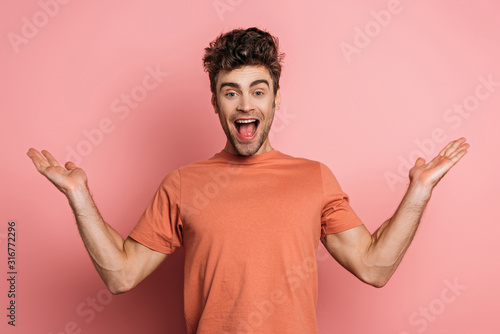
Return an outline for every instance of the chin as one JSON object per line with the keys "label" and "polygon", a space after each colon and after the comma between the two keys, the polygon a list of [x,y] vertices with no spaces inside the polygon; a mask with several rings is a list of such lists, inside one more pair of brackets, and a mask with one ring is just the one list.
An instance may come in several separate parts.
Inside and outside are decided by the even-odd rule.
{"label": "chin", "polygon": [[242,144],[238,142],[236,138],[232,138],[232,143],[235,150],[238,154],[238,155],[245,156],[250,156],[254,155],[259,151],[262,146],[264,142],[261,138],[256,138],[253,142],[245,144]]}
{"label": "chin", "polygon": [[244,156],[250,156],[254,155],[259,151],[260,147],[261,146],[255,147],[254,146],[256,145],[237,145],[236,144],[235,149],[239,155]]}

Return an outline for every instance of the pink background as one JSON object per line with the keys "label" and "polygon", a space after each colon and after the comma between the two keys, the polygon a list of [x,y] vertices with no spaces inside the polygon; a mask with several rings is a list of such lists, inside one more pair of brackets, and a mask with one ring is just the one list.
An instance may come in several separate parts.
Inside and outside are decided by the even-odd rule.
{"label": "pink background", "polygon": [[[422,333],[487,334],[500,333],[498,270],[499,165],[500,85],[486,87],[481,81],[500,82],[500,7],[497,1],[255,1],[231,0],[209,1],[29,1],[5,3],[0,15],[1,54],[0,83],[1,124],[0,257],[2,272],[0,283],[1,332],[13,333],[183,333],[184,327],[182,292],[183,250],[179,250],[131,293],[109,297],[84,248],[65,197],[37,172],[25,153],[29,147],[49,150],[63,163],[74,149],[80,166],[88,173],[91,190],[105,220],[125,237],[131,231],[165,173],[192,161],[209,158],[224,147],[225,138],[210,104],[209,81],[201,66],[202,49],[219,33],[238,27],[259,26],[278,36],[286,55],[282,84],[283,105],[275,120],[271,143],[284,153],[322,161],[330,167],[351,199],[351,204],[372,232],[393,213],[407,187],[407,160],[413,162],[419,154],[432,158],[448,141],[465,135],[472,146],[468,155],[447,175],[435,190],[416,237],[397,273],[383,290],[363,285],[328,256],[322,245],[318,250],[319,282],[318,320],[320,333]],[[7,326],[6,237],[7,221],[17,222],[17,327]],[[135,96],[134,109],[119,100],[127,94]],[[152,81],[148,73],[156,68],[165,74]],[[465,104],[462,115],[453,110]]]}

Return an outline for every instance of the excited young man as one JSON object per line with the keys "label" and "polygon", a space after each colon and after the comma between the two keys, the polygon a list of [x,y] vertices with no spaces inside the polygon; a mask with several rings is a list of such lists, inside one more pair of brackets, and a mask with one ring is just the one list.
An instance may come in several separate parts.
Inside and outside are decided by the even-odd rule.
{"label": "excited young man", "polygon": [[208,160],[193,163],[169,173],[162,182],[153,199],[126,241],[102,219],[91,197],[84,171],[70,161],[63,167],[46,151],[29,150],[28,154],[38,169],[66,195],[74,212],[83,241],[97,270],[112,293],[120,293],[130,290],[156,269],[161,262],[178,247],[185,247],[185,279],[184,283],[185,315],[188,333],[317,333],[316,311],[317,291],[316,252],[320,240],[338,262],[362,281],[377,287],[384,286],[396,269],[415,234],[422,214],[434,187],[447,171],[465,155],[469,146],[463,138],[450,142],[429,164],[419,157],[409,172],[410,185],[397,211],[371,235],[348,204],[348,198],[329,169],[323,163],[289,156],[273,149],[268,136],[275,112],[281,104],[279,84],[282,56],[278,49],[278,40],[266,32],[253,27],[245,30],[237,29],[221,35],[205,49],[204,66],[209,74],[213,105],[227,138],[225,148]]}

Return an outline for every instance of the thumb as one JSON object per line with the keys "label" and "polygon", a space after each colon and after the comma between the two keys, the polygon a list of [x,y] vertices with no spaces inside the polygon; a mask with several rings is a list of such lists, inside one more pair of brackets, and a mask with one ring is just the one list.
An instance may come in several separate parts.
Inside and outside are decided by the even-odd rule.
{"label": "thumb", "polygon": [[73,163],[74,162],[69,161],[67,163],[66,161],[65,168],[68,170],[72,170],[78,167]]}
{"label": "thumb", "polygon": [[415,167],[420,167],[424,165],[425,165],[425,159],[421,157],[420,157],[416,160],[415,165]]}

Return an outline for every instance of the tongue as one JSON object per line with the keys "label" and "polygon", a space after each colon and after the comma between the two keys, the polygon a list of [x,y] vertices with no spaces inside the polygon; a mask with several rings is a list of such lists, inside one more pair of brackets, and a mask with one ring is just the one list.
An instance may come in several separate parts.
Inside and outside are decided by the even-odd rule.
{"label": "tongue", "polygon": [[247,137],[251,137],[253,135],[256,128],[255,127],[255,122],[251,122],[253,123],[245,123],[240,125],[239,128],[239,133],[243,136]]}

